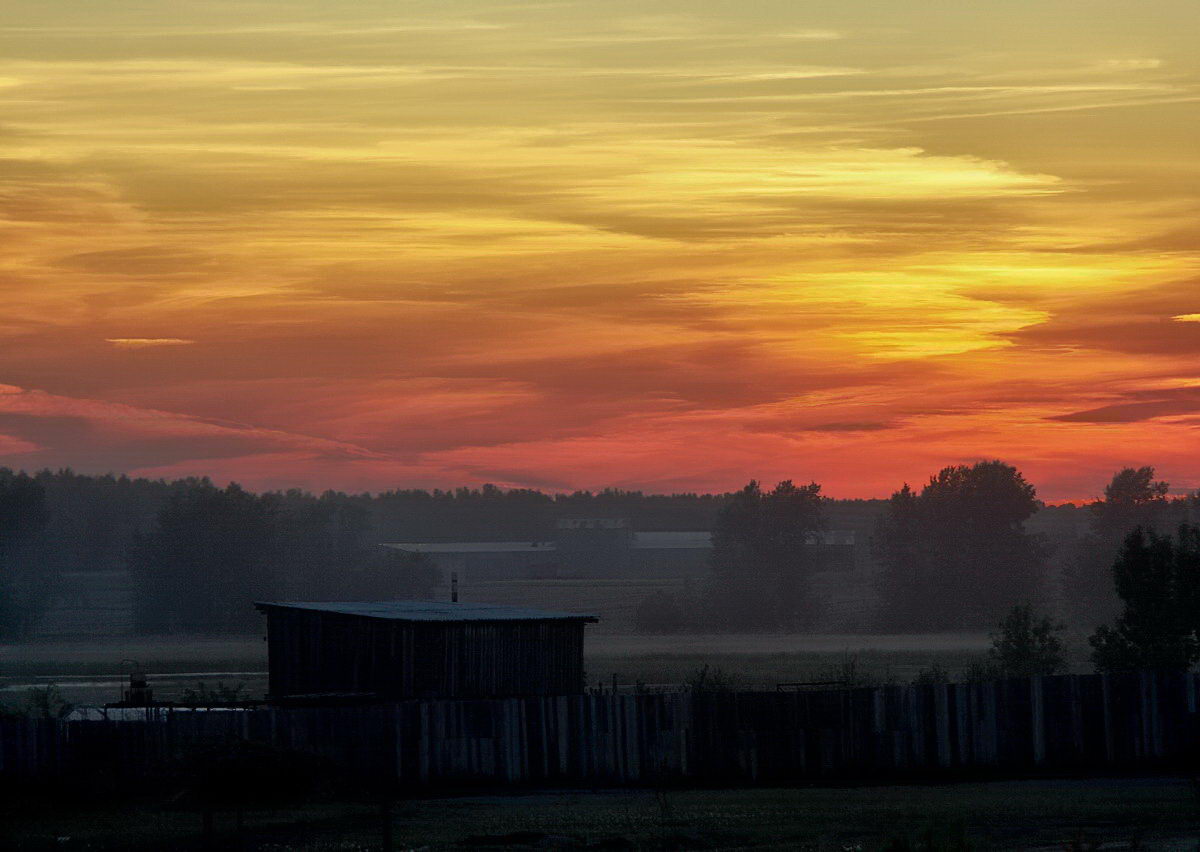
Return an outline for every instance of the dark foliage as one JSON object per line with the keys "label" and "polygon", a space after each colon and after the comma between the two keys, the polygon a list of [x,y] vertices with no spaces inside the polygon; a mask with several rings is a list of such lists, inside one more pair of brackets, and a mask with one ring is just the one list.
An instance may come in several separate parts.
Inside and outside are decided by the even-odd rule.
{"label": "dark foliage", "polygon": [[1101,671],[1122,671],[1148,669],[1176,670],[1187,669],[1200,659],[1200,527],[1183,524],[1175,538],[1137,529],[1127,537],[1122,550],[1111,571],[1117,592],[1124,609],[1113,626],[1102,626],[1090,639],[1095,664]]}
{"label": "dark foliage", "polygon": [[302,492],[256,496],[234,485],[220,490],[206,482],[179,489],[167,501],[150,532],[135,535],[128,562],[135,582],[135,627],[144,633],[238,631],[257,629],[260,619],[249,604],[255,600],[286,599],[350,600],[430,596],[439,578],[436,571],[423,557],[384,550],[372,541],[367,511],[333,493],[317,498]]}
{"label": "dark foliage", "polygon": [[7,470],[0,470],[0,638],[25,638],[53,598],[58,573],[43,557],[45,551],[43,534],[50,515],[45,504],[45,491],[39,483],[24,474],[15,474]]}
{"label": "dark foliage", "polygon": [[934,630],[984,627],[1010,606],[1034,597],[1048,550],[1042,539],[1025,531],[1025,523],[1038,509],[1035,490],[1014,467],[998,461],[943,468],[917,495],[907,485],[893,495],[875,533],[874,550],[881,567],[882,626],[905,630]]}
{"label": "dark foliage", "polygon": [[140,632],[155,633],[253,630],[257,625],[256,613],[249,607],[249,601],[275,598],[278,586],[271,568],[276,542],[272,507],[234,484],[223,490],[207,484],[175,492],[159,514],[154,529],[135,538],[130,557],[130,566],[136,586],[135,625]]}
{"label": "dark foliage", "polygon": [[992,646],[989,651],[989,661],[999,677],[1023,677],[1057,674],[1065,668],[1066,663],[1061,635],[1065,625],[1055,623],[1047,617],[1038,617],[1029,605],[1017,605],[1011,609],[1000,623],[997,631],[991,634]]}
{"label": "dark foliage", "polygon": [[705,614],[714,626],[730,630],[762,631],[803,629],[813,616],[813,600],[806,594],[808,577],[819,563],[812,537],[823,528],[820,485],[795,486],[790,480],[779,483],[771,492],[765,492],[753,481],[731,498],[718,515],[712,534],[712,564],[714,576],[705,598]]}
{"label": "dark foliage", "polygon": [[1067,565],[1065,581],[1067,595],[1080,622],[1094,624],[1110,622],[1120,613],[1121,604],[1110,578],[1111,568],[1127,536],[1135,529],[1162,530],[1181,522],[1181,518],[1171,519],[1173,504],[1167,499],[1168,483],[1155,480],[1155,467],[1146,466],[1139,468],[1126,468],[1116,473],[1105,489],[1103,499],[1087,505],[1088,523],[1087,533],[1076,550],[1073,562]]}

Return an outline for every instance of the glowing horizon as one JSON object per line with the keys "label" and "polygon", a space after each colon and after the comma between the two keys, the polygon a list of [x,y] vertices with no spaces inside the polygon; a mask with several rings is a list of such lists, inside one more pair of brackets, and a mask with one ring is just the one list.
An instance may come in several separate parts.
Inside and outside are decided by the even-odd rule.
{"label": "glowing horizon", "polygon": [[833,497],[883,496],[948,464],[998,457],[1018,466],[1048,501],[1096,496],[1116,468],[1152,464],[1179,490],[1200,488],[1200,248],[1197,141],[1200,131],[1199,7],[1187,0],[1010,3],[708,2],[506,2],[198,2],[136,7],[101,0],[69,11],[29,3],[0,21],[0,327],[0,465],[235,479],[250,487],[373,489],[470,485],[728,491],[750,479],[819,481]]}

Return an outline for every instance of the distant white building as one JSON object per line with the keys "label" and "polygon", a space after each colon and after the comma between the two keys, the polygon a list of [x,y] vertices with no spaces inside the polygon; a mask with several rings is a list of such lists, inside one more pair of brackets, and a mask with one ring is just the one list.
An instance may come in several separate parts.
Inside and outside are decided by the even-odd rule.
{"label": "distant white building", "polygon": [[[566,518],[558,520],[556,539],[547,541],[439,542],[407,542],[387,543],[382,546],[406,552],[427,554],[442,571],[454,571],[469,579],[519,579],[563,577],[634,578],[703,577],[708,571],[713,534],[707,531],[633,531],[627,518]],[[814,533],[807,544],[827,551],[832,567],[853,564],[856,535],[851,529]]]}

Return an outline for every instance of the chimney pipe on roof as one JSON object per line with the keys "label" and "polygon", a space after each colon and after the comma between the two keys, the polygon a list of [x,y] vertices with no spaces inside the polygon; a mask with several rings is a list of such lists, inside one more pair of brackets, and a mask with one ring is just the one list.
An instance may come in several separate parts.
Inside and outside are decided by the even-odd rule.
{"label": "chimney pipe on roof", "polygon": [[451,603],[458,603],[458,576],[457,572],[451,572]]}

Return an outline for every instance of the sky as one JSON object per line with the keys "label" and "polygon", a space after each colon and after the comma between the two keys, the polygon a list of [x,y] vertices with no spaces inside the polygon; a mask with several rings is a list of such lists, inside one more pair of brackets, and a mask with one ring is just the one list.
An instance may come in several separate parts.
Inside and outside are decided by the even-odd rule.
{"label": "sky", "polygon": [[331,0],[6,0],[0,20],[0,465],[238,481],[250,487],[364,490],[484,484],[551,489],[733,490],[750,479],[818,481],[832,497],[881,497],[946,465],[998,457],[1018,466],[1047,500],[1092,499],[1121,466],[1154,464],[1177,492],[1200,487],[1200,61],[1200,5],[1191,0],[1009,0],[538,2]]}

